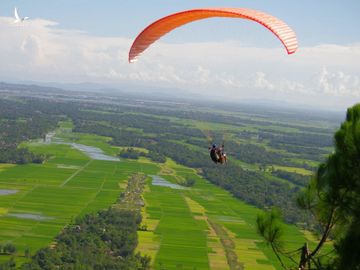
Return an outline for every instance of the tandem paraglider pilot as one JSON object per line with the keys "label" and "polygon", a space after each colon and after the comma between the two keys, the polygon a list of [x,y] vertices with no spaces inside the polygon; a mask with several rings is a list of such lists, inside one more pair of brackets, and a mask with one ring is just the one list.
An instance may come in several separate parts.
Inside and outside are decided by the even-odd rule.
{"label": "tandem paraglider pilot", "polygon": [[223,145],[220,147],[219,147],[215,144],[214,144],[210,147],[209,148],[210,156],[213,162],[217,164],[218,163],[223,164],[227,162],[227,157],[225,152],[224,151],[224,145]]}

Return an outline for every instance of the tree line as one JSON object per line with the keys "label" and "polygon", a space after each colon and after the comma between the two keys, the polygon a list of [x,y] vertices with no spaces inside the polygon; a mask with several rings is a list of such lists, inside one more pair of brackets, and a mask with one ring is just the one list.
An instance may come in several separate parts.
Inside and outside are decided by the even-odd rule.
{"label": "tree line", "polygon": [[[30,102],[23,102],[0,99],[0,163],[9,163],[24,164],[33,162],[34,163],[41,163],[45,160],[46,156],[41,154],[36,154],[32,153],[25,148],[18,148],[21,142],[33,139],[43,138],[47,132],[56,128],[59,117],[55,115],[43,113],[40,108]],[[48,106],[52,106],[49,103]]]}

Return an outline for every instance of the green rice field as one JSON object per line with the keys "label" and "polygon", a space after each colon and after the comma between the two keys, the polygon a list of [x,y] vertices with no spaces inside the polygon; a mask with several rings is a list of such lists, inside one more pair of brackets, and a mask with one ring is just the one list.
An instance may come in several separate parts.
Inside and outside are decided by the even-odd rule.
{"label": "green rice field", "polygon": [[[229,262],[226,257],[227,249],[236,254],[237,264],[245,269],[260,270],[280,269],[281,268],[270,248],[263,244],[255,229],[255,223],[256,215],[261,211],[253,207],[245,204],[234,198],[227,192],[209,183],[197,175],[193,170],[168,161],[167,166],[166,174],[161,177],[173,183],[177,183],[179,179],[189,177],[197,180],[194,187],[185,189],[174,189],[166,187],[152,185],[152,181],[149,177],[147,190],[144,195],[146,204],[143,223],[148,225],[148,231],[139,233],[139,251],[154,256],[153,265],[155,269],[234,269],[229,267]],[[288,250],[297,250],[305,240],[305,235],[294,226],[286,226],[286,241]],[[230,248],[226,246],[226,242],[230,242]],[[217,226],[220,230],[216,230]]]}
{"label": "green rice field", "polygon": [[[0,244],[11,242],[16,246],[19,261],[23,261],[23,256],[25,249],[29,249],[32,255],[38,249],[51,245],[55,237],[63,227],[75,220],[77,216],[107,208],[116,201],[120,193],[122,185],[132,173],[141,170],[147,173],[156,173],[158,169],[154,164],[123,161],[115,162],[111,161],[93,160],[81,152],[68,145],[31,143],[27,146],[34,152],[50,154],[52,156],[45,164],[31,164],[19,166],[10,166],[2,165],[0,172],[0,190],[10,191],[14,194],[0,195]],[[0,261],[8,260],[10,256],[0,255]]]}
{"label": "green rice field", "polygon": [[[153,269],[236,269],[237,266],[253,270],[271,270],[281,268],[271,250],[263,244],[255,229],[255,219],[260,210],[235,199],[227,192],[209,183],[199,176],[195,170],[179,165],[169,159],[164,165],[155,164],[144,158],[134,161],[125,160],[113,161],[95,160],[66,144],[47,144],[39,142],[32,142],[24,145],[34,152],[47,154],[51,157],[43,164],[31,164],[19,166],[5,165],[0,166],[0,190],[14,192],[10,194],[0,195],[0,244],[11,242],[17,247],[17,262],[25,261],[24,253],[27,248],[33,254],[40,248],[53,245],[55,236],[68,224],[75,220],[78,216],[108,207],[116,201],[130,175],[139,171],[149,175],[144,195],[143,222],[148,230],[138,232],[139,238],[138,251],[151,256]],[[108,139],[104,137],[71,133],[62,137],[68,141],[72,141],[101,148],[106,154],[113,155],[120,150],[107,144]],[[178,189],[153,185],[151,175],[158,175],[172,184],[179,184],[183,179],[190,178],[197,180],[192,188]],[[305,235],[294,226],[287,226],[287,248],[291,250],[299,248],[305,240]],[[0,255],[0,261],[8,260],[10,256]]]}

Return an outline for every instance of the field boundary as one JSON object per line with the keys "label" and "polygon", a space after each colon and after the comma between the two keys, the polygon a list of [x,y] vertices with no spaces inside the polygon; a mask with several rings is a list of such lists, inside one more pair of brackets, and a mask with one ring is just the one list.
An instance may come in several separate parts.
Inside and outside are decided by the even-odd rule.
{"label": "field boundary", "polygon": [[83,167],[82,167],[69,177],[66,179],[64,181],[60,186],[61,187],[63,187],[71,180],[82,171],[89,165],[91,164],[89,163],[92,163],[93,160],[92,159],[88,161],[90,162],[87,162]]}

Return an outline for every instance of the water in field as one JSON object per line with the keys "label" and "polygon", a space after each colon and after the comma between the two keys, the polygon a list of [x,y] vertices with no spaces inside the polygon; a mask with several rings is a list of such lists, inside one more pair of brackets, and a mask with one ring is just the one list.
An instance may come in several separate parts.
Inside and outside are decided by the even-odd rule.
{"label": "water in field", "polygon": [[10,195],[14,194],[18,192],[18,190],[12,190],[4,189],[0,189],[0,196],[9,195]]}
{"label": "water in field", "polygon": [[78,170],[82,167],[80,166],[71,165],[61,164],[57,164],[57,168],[63,169],[67,169]]}
{"label": "water in field", "polygon": [[79,150],[87,155],[91,158],[95,160],[114,161],[119,161],[119,158],[118,158],[104,154],[104,152],[100,149],[96,147],[89,146],[75,143],[71,143],[71,146],[78,150]]}
{"label": "water in field", "polygon": [[65,144],[70,145],[74,148],[84,153],[92,159],[96,160],[111,161],[120,161],[120,159],[112,156],[107,155],[99,148],[76,143],[71,143],[65,142],[61,139],[54,136],[56,135],[53,131],[52,133],[48,133],[46,136],[46,143]]}
{"label": "water in field", "polygon": [[40,221],[47,220],[49,220],[53,218],[42,216],[44,215],[38,214],[22,213],[10,213],[6,215],[9,216],[24,219],[28,219]]}
{"label": "water in field", "polygon": [[186,188],[182,186],[177,184],[174,184],[170,182],[159,176],[155,175],[150,175],[152,178],[152,185],[156,186],[160,186],[167,187],[174,189],[184,189]]}

